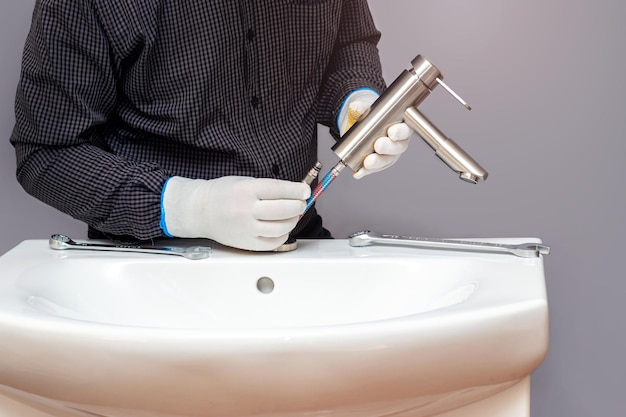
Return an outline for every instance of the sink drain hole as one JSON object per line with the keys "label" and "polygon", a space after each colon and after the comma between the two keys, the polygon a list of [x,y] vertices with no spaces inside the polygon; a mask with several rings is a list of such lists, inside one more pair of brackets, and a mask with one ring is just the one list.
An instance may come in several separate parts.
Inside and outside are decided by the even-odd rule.
{"label": "sink drain hole", "polygon": [[257,282],[257,289],[262,293],[267,294],[272,293],[275,287],[274,281],[271,278],[267,277],[261,277]]}

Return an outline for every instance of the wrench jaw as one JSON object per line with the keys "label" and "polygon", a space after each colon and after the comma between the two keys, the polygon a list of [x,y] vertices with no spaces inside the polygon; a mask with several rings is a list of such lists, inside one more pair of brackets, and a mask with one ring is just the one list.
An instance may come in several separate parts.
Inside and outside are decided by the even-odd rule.
{"label": "wrench jaw", "polygon": [[543,255],[548,255],[550,252],[550,246],[545,245],[541,244],[535,244],[529,243],[531,244],[510,245],[511,252],[517,256],[526,258],[539,257]]}
{"label": "wrench jaw", "polygon": [[353,234],[349,236],[349,245],[355,247],[363,247],[372,245],[375,241],[375,239],[378,239],[382,236],[376,233],[375,233],[368,230],[364,230]]}

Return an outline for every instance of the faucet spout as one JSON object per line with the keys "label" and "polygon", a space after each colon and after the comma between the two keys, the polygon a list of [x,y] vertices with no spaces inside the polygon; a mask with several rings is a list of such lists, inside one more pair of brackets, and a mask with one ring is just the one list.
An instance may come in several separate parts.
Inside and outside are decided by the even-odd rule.
{"label": "faucet spout", "polygon": [[459,178],[470,183],[476,183],[480,181],[484,181],[488,176],[488,172],[455,142],[446,136],[425,116],[414,106],[409,106],[404,113],[404,122],[412,129],[434,150],[436,155],[454,171],[459,173]]}

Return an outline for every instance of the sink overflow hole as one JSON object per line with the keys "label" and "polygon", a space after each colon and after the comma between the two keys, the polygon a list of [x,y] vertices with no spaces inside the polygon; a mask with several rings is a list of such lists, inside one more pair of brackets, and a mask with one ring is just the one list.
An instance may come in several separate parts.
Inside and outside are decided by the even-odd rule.
{"label": "sink overflow hole", "polygon": [[275,286],[274,282],[271,278],[267,277],[261,277],[257,282],[257,288],[261,293],[268,294],[273,292]]}

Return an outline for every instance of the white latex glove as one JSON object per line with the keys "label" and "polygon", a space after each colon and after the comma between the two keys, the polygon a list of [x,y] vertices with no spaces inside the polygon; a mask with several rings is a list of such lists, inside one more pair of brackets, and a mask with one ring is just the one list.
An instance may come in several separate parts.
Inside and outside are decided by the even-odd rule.
{"label": "white latex glove", "polygon": [[306,201],[310,194],[310,187],[303,183],[272,179],[230,176],[209,180],[195,180],[179,177],[173,177],[168,180],[162,193],[161,206],[162,210],[161,227],[170,236],[189,238],[199,237],[211,239],[228,246],[255,251],[273,250],[285,242],[298,221],[306,205]]}
{"label": "white latex glove", "polygon": [[[353,178],[360,179],[369,174],[381,171],[393,165],[407,149],[409,144],[410,138],[412,133],[410,128],[404,123],[398,123],[389,127],[387,131],[387,136],[378,138],[374,143],[374,152],[365,157],[363,163],[363,167],[353,174]],[[374,101],[378,98],[378,94],[372,90],[366,89],[356,90],[349,95],[341,109],[338,119],[339,130],[342,137],[348,131],[353,124],[366,115]]]}

